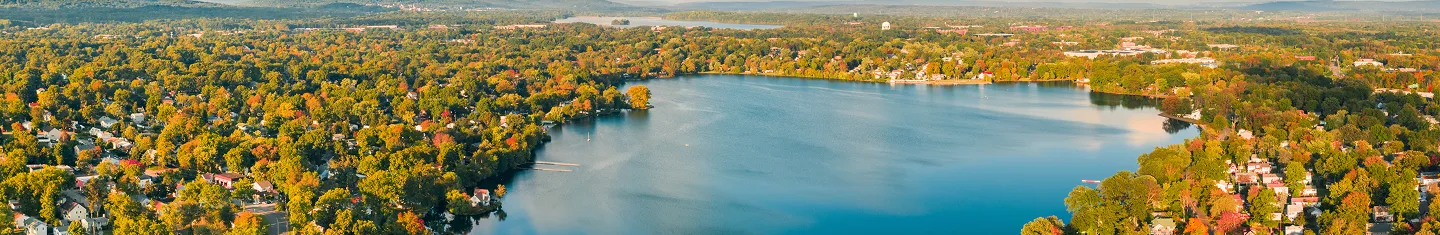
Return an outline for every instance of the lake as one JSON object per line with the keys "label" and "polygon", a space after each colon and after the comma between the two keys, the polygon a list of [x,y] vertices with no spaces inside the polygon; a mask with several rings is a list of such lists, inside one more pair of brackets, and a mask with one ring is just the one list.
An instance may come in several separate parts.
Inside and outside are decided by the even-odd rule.
{"label": "lake", "polygon": [[[585,16],[577,16],[563,19],[555,20],[554,23],[587,23],[605,26],[612,26],[626,28],[632,27],[667,26],[674,26],[685,27],[700,26],[712,28],[752,30],[753,29],[772,29],[784,27],[780,25],[733,24],[704,21],[691,21],[669,20],[657,17],[607,17]],[[630,25],[611,25],[612,21],[617,19],[626,19],[630,20]]]}
{"label": "lake", "polygon": [[1135,170],[1137,156],[1159,146],[1179,143],[1198,134],[1198,128],[1157,116],[1153,101],[1142,98],[1091,93],[1070,83],[1013,83],[961,86],[898,85],[773,77],[726,75],[702,75],[636,82],[652,89],[654,108],[564,124],[552,130],[553,140],[536,154],[539,161],[578,163],[579,167],[541,166],[575,170],[571,172],[522,171],[503,181],[508,189],[501,216],[478,219],[466,229],[478,234],[905,234],[1016,234],[1024,223],[1041,216],[1057,215],[1068,221],[1063,198],[1084,179],[1102,179],[1122,170]]}

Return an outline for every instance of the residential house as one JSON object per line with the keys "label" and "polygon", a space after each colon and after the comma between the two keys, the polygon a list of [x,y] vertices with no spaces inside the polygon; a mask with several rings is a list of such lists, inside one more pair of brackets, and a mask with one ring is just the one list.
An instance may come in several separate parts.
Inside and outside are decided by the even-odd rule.
{"label": "residential house", "polygon": [[54,143],[58,142],[62,139],[64,135],[64,131],[55,128],[51,128],[50,130],[37,133],[37,141],[43,143]]}
{"label": "residential house", "polygon": [[488,206],[491,199],[488,189],[476,189],[472,194],[470,198],[470,203],[471,201],[472,206]]}
{"label": "residential house", "polygon": [[1388,235],[1393,229],[1393,225],[1390,223],[1368,223],[1367,226],[1367,230],[1366,235]]}
{"label": "residential house", "polygon": [[99,149],[94,143],[93,141],[85,140],[81,140],[75,147],[74,145],[74,150],[77,154],[85,151],[89,151],[94,150],[98,151]]}
{"label": "residential house", "polygon": [[1259,182],[1257,174],[1253,173],[1239,173],[1235,175],[1237,184],[1242,185],[1257,185]]}
{"label": "residential house", "polygon": [[1304,231],[1302,226],[1298,226],[1293,225],[1284,227],[1284,231],[1283,235],[1304,235]]}
{"label": "residential house", "polygon": [[1312,206],[1319,203],[1319,198],[1317,197],[1292,197],[1290,200],[1291,204],[1299,204],[1305,206]]}
{"label": "residential house", "polygon": [[1372,208],[1373,221],[1385,223],[1394,222],[1395,218],[1394,215],[1389,212],[1389,208],[1386,206],[1376,206]]}
{"label": "residential house", "polygon": [[1313,197],[1317,195],[1318,195],[1318,191],[1314,187],[1310,185],[1306,185],[1301,191],[1299,196],[1308,197]]}
{"label": "residential house", "polygon": [[234,173],[212,174],[208,173],[202,176],[204,179],[212,183],[221,185],[228,189],[234,189],[232,184],[245,176],[238,174]]}
{"label": "residential house", "polygon": [[1282,184],[1284,183],[1283,178],[1276,174],[1270,173],[1264,173],[1266,174],[1261,174],[1261,178],[1262,182],[1268,185],[1274,183],[1278,183]]}
{"label": "residential house", "polygon": [[146,119],[146,115],[143,113],[133,113],[128,116],[128,119],[133,123],[137,124],[144,123]]}
{"label": "residential house", "polygon": [[1224,180],[1217,180],[1215,186],[1216,184],[1216,187],[1225,192],[1228,193],[1234,188],[1234,185]]}
{"label": "residential house", "polygon": [[101,127],[108,129],[112,127],[114,125],[118,123],[118,120],[108,117],[100,117],[98,120]]}
{"label": "residential house", "polygon": [[102,234],[101,231],[105,231],[104,228],[109,225],[109,219],[102,217],[96,217],[94,218],[90,218],[80,221],[83,228],[91,232],[88,234]]}
{"label": "residential house", "polygon": [[1259,173],[1272,173],[1272,165],[1268,162],[1251,162],[1246,164],[1248,172]]}
{"label": "residential house", "polygon": [[30,235],[42,235],[49,234],[50,226],[41,220],[18,213],[14,213],[13,217],[14,219],[14,225],[22,230],[23,234]]}
{"label": "residential house", "polygon": [[[1254,136],[1253,132],[1245,129],[1239,129],[1237,132],[1237,136],[1241,138],[1246,140],[1250,140],[1254,138]],[[1215,67],[1210,67],[1213,68]]]}
{"label": "residential house", "polygon": [[88,211],[86,207],[75,201],[71,201],[63,204],[61,208],[61,212],[63,215],[63,217],[66,221],[77,222],[90,218],[88,216]]}
{"label": "residential house", "polygon": [[1284,212],[1287,219],[1293,220],[1300,216],[1303,212],[1305,207],[1302,203],[1291,203],[1286,205]]}
{"label": "residential house", "polygon": [[1438,182],[1440,182],[1440,173],[1434,172],[1424,172],[1420,174],[1419,181],[1423,184],[1434,184]]}
{"label": "residential house", "polygon": [[255,191],[265,193],[274,193],[276,192],[274,186],[271,182],[261,180],[263,181],[257,181],[252,184],[252,187]]}
{"label": "residential house", "polygon": [[1177,226],[1173,218],[1156,218],[1151,221],[1151,235],[1170,235],[1174,234]]}

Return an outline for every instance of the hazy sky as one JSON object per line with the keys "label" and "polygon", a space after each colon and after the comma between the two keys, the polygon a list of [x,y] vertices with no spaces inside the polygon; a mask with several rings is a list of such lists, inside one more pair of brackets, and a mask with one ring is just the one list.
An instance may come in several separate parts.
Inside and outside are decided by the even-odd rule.
{"label": "hazy sky", "polygon": [[[765,2],[778,1],[801,2],[847,2],[864,3],[887,4],[894,4],[900,2],[955,3],[960,3],[972,1],[985,2],[1056,2],[1079,3],[1139,3],[1172,4],[1207,3],[1245,3],[1262,2],[1285,1],[1302,1],[1300,0],[610,0],[617,2],[669,3],[712,2]],[[1411,1],[1409,0],[1335,0],[1338,1]]]}

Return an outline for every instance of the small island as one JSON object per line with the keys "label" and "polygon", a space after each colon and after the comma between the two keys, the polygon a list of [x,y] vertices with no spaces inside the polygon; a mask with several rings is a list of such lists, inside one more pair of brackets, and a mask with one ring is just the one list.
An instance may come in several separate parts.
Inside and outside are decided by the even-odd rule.
{"label": "small island", "polygon": [[630,21],[627,19],[614,19],[616,20],[612,20],[611,23],[613,25],[630,25]]}

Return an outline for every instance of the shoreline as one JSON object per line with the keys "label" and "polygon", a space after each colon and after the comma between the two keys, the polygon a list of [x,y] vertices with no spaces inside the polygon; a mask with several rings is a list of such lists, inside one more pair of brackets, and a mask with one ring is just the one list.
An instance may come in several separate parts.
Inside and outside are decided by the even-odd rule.
{"label": "shoreline", "polygon": [[[947,86],[956,85],[982,85],[1002,83],[1032,83],[1055,82],[1076,82],[1076,80],[1064,79],[1028,80],[1012,80],[1002,81],[980,80],[927,80],[923,81],[917,80],[904,80],[900,81],[878,80],[859,80],[829,77],[774,74],[762,74],[740,73],[718,72],[708,71],[710,72],[698,72],[690,74],[683,74],[660,77],[642,78],[636,80],[662,79],[673,78],[686,75],[731,75],[754,76],[779,77],[788,78],[813,79],[871,83],[905,84],[914,85],[943,85]],[[1087,89],[1091,92],[1109,94],[1147,97],[1145,98],[1162,99],[1176,96],[1171,95],[1141,94],[1123,92],[1103,91],[1092,89]]]}
{"label": "shoreline", "polygon": [[978,85],[993,84],[993,82],[986,80],[977,80],[966,79],[962,80],[891,80],[886,83],[893,84],[912,84],[935,85]]}

